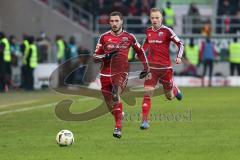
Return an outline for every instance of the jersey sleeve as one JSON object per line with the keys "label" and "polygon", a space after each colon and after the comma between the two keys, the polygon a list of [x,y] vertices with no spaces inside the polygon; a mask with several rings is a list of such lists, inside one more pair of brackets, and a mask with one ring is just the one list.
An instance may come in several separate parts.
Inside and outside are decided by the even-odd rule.
{"label": "jersey sleeve", "polygon": [[103,47],[104,43],[104,42],[103,38],[104,40],[103,36],[100,36],[99,40],[98,41],[95,49],[95,53],[96,55],[100,55],[104,53]]}
{"label": "jersey sleeve", "polygon": [[169,29],[170,38],[172,42],[176,44],[178,47],[178,52],[177,56],[178,58],[182,58],[184,49],[184,47],[183,43],[180,39],[172,30],[173,29]]}
{"label": "jersey sleeve", "polygon": [[100,36],[100,37],[97,43],[94,54],[93,53],[93,57],[97,63],[98,61],[99,60],[103,57],[101,57],[104,53],[103,44],[104,46],[104,40],[103,36]]}
{"label": "jersey sleeve", "polygon": [[148,68],[148,60],[147,60],[145,52],[141,46],[138,42],[136,38],[133,34],[131,34],[133,38],[133,41],[132,46],[135,51],[137,54],[137,55],[143,64],[144,68],[144,70],[148,70],[149,66]]}

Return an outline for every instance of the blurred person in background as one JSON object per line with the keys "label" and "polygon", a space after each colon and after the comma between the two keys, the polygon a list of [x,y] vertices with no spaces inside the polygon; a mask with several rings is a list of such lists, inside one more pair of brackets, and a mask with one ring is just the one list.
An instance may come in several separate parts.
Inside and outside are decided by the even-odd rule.
{"label": "blurred person in background", "polygon": [[231,30],[230,28],[231,32],[232,33],[236,33],[240,34],[240,8],[239,8],[235,16],[231,21]]}
{"label": "blurred person in background", "polygon": [[151,8],[151,4],[147,1],[149,0],[142,0],[141,3],[140,13],[141,12],[140,14],[144,14],[143,13],[147,15],[148,15]]}
{"label": "blurred person in background", "polygon": [[219,1],[218,13],[217,13],[219,17],[217,19],[217,33],[226,33],[230,32],[230,16],[234,15],[234,5],[228,0],[222,0],[224,1]]}
{"label": "blurred person in background", "polygon": [[[76,58],[72,58],[75,57],[78,55],[77,50],[76,41],[74,36],[71,36],[69,39],[69,41],[66,47],[67,47],[65,56],[65,60],[70,60],[70,66],[68,67],[70,71],[71,70],[78,67],[79,63],[78,65],[78,59]],[[71,73],[66,80],[67,85],[68,84],[72,84],[74,83],[76,74],[77,74],[75,70],[74,72],[71,72]],[[69,70],[68,72],[70,72]]]}
{"label": "blurred person in background", "polygon": [[[191,3],[189,7],[187,15],[190,16],[191,24],[198,24],[200,21],[200,14],[199,10],[196,5],[195,3]],[[200,33],[201,29],[198,27],[193,27],[192,29],[192,33]]]}
{"label": "blurred person in background", "polygon": [[51,54],[51,45],[50,40],[47,36],[45,32],[41,31],[39,36],[37,37],[36,42],[38,49],[39,53],[42,53],[37,56],[39,56],[38,59],[39,57],[38,62],[41,63],[47,63],[52,60],[53,60],[53,56]]}
{"label": "blurred person in background", "polygon": [[127,14],[128,10],[126,6],[125,6],[123,2],[118,0],[114,0],[112,3],[111,1],[112,5],[110,11],[111,12],[115,11],[119,11],[120,12],[124,14],[122,15],[126,16],[128,13]]}
{"label": "blurred person in background", "polygon": [[164,18],[164,22],[163,23],[168,27],[172,29],[176,26],[175,12],[174,11],[172,7],[171,6],[171,2],[169,1],[166,2],[166,6],[163,10],[163,14],[162,12]]}
{"label": "blurred person in background", "polygon": [[108,24],[108,16],[104,10],[101,10],[99,14],[98,24]]}
{"label": "blurred person in background", "polygon": [[199,64],[199,62],[200,50],[198,45],[194,43],[194,38],[190,38],[190,40],[189,44],[186,44],[185,47],[185,53],[184,55],[185,59],[183,61],[186,66],[184,70],[184,71],[181,72],[180,75],[199,76],[197,74],[197,68]]}
{"label": "blurred person in background", "polygon": [[204,82],[204,78],[206,74],[207,68],[209,71],[209,81],[208,85],[209,87],[212,86],[212,75],[214,64],[214,60],[216,59],[217,55],[217,51],[216,51],[214,43],[211,41],[210,36],[207,36],[205,41],[203,43],[202,41],[200,52],[200,58],[203,64],[203,68],[202,81],[202,86],[205,86]]}
{"label": "blurred person in background", "polygon": [[20,47],[15,36],[13,35],[12,34],[9,38],[10,44],[10,48],[12,60],[12,66],[11,64],[12,70],[12,78],[11,76],[12,82],[12,87],[15,89],[19,87],[21,83],[21,64],[20,60],[21,58]]}
{"label": "blurred person in background", "polygon": [[25,33],[23,33],[22,38],[22,44],[20,46],[20,50],[22,54],[22,60],[21,75],[21,83],[20,88],[27,88],[27,82],[26,84],[27,80],[26,82],[27,74],[26,68],[27,64],[27,59],[26,61],[29,51],[29,35]]}
{"label": "blurred person in background", "polygon": [[[4,74],[5,76],[4,72],[5,74],[5,68],[4,53],[4,44],[0,41],[0,92],[5,92],[5,79]],[[1,39],[3,33],[1,31],[0,34],[0,39]]]}
{"label": "blurred person in background", "polygon": [[57,35],[55,40],[56,40],[57,57],[58,64],[62,64],[65,58],[66,44],[63,38],[63,36],[59,35]]}
{"label": "blurred person in background", "polygon": [[[56,51],[57,61],[60,66],[64,61],[65,59],[66,50],[67,46],[66,48],[66,44],[63,38],[64,37],[60,35],[56,35],[55,41],[56,43]],[[64,70],[68,68],[64,68],[60,70],[59,71],[59,84],[57,85],[61,86],[65,85],[64,84],[62,80],[65,76],[64,76],[66,71]]]}
{"label": "blurred person in background", "polygon": [[131,0],[128,8],[128,16],[137,16],[138,12],[137,4],[137,0]]}
{"label": "blurred person in background", "polygon": [[[141,17],[142,25],[145,26],[149,24],[150,24],[149,17],[148,19],[149,12],[151,7],[148,1],[149,0],[142,0],[141,11]],[[140,31],[142,32],[146,31],[144,30]]]}
{"label": "blurred person in background", "polygon": [[68,52],[67,54],[66,52],[65,58],[66,60],[70,58],[74,57],[78,55],[77,51],[76,40],[74,36],[71,36],[69,39],[69,41],[67,45],[68,49],[67,48]]}
{"label": "blurred person in background", "polygon": [[77,50],[78,58],[78,66],[81,66],[76,70],[76,74],[74,76],[74,83],[82,85],[84,84],[83,77],[84,79],[84,76],[87,66],[85,65],[87,61],[90,57],[90,51],[87,51],[89,50],[82,48],[84,47],[79,46]]}
{"label": "blurred person in background", "polygon": [[13,35],[12,34],[9,38],[10,46],[10,50],[12,57],[13,55],[16,56],[20,56],[20,47],[18,43],[17,38]]}
{"label": "blurred person in background", "polygon": [[11,85],[11,56],[10,45],[9,41],[6,36],[4,32],[0,32],[0,40],[2,45],[2,49],[4,62],[4,68],[5,72],[4,70],[5,85],[4,88],[5,86],[5,91],[9,91],[8,90]]}
{"label": "blurred person in background", "polygon": [[237,37],[234,37],[233,42],[230,43],[229,48],[229,54],[230,70],[230,75],[233,76],[234,76],[234,72],[237,68],[238,76],[240,76],[240,42],[237,41]]}
{"label": "blurred person in background", "polygon": [[201,31],[201,34],[205,36],[210,36],[211,34],[211,22],[209,18],[208,21],[207,19],[205,23],[204,21],[204,25]]}
{"label": "blurred person in background", "polygon": [[37,67],[38,63],[38,52],[37,47],[35,43],[35,39],[34,36],[29,36],[29,53],[27,54],[26,61],[26,86],[25,90],[34,90],[34,69]]}

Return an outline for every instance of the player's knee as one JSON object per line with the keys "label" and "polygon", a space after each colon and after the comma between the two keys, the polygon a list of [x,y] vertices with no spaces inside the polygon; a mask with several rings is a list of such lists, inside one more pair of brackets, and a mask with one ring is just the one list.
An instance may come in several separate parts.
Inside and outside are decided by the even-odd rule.
{"label": "player's knee", "polygon": [[144,87],[145,91],[145,92],[144,96],[148,96],[151,97],[153,95],[154,91],[154,87]]}

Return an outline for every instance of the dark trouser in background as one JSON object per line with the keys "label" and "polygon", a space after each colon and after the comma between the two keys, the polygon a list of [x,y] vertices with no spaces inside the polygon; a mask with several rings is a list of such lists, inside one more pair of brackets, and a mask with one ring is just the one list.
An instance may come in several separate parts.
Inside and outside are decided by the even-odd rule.
{"label": "dark trouser in background", "polygon": [[230,63],[230,75],[233,76],[234,74],[235,69],[237,69],[238,76],[240,76],[240,63]]}
{"label": "dark trouser in background", "polygon": [[5,90],[5,79],[4,75],[0,75],[0,92],[4,92]]}
{"label": "dark trouser in background", "polygon": [[5,92],[5,83],[6,85],[5,78],[5,73],[4,75],[5,71],[5,63],[2,59],[0,62],[0,92]]}
{"label": "dark trouser in background", "polygon": [[207,85],[211,86],[212,82],[211,84],[212,77],[213,67],[214,60],[206,59],[208,60],[204,60],[203,65],[204,63],[203,73],[202,78],[203,76],[202,84],[204,87],[204,78],[206,74],[207,68],[209,71],[209,84]]}
{"label": "dark trouser in background", "polygon": [[5,76],[4,75],[5,79],[5,82],[8,88],[10,87],[12,83],[11,82],[11,77],[12,73],[11,68],[11,62],[6,62],[5,65],[5,74],[4,72]]}
{"label": "dark trouser in background", "polygon": [[21,83],[20,88],[21,88],[25,89],[27,85],[26,82],[26,74],[27,76],[26,71],[26,65],[23,65],[21,68]]}
{"label": "dark trouser in background", "polygon": [[28,90],[33,90],[34,88],[34,77],[33,72],[34,74],[34,69],[28,66],[26,66],[26,79],[25,86],[26,84],[25,89]]}

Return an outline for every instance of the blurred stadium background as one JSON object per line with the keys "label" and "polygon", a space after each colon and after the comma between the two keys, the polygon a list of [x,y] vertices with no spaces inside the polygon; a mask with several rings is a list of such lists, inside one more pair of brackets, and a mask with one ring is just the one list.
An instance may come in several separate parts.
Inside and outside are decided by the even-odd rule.
{"label": "blurred stadium background", "polygon": [[[23,44],[23,39],[24,35],[31,35],[35,37],[38,50],[38,62],[39,64],[35,70],[35,88],[38,89],[48,86],[48,78],[53,69],[57,67],[58,63],[58,47],[56,39],[63,39],[65,49],[63,55],[60,59],[61,63],[70,58],[79,55],[88,55],[93,53],[96,42],[100,34],[109,29],[107,16],[111,11],[116,10],[123,12],[125,16],[124,28],[128,31],[134,33],[141,44],[144,40],[144,30],[149,25],[148,14],[149,8],[154,7],[165,9],[167,1],[163,0],[124,0],[120,1],[100,0],[94,0],[90,1],[82,0],[30,0],[16,1],[12,0],[10,1],[1,1],[0,12],[0,31],[3,31],[9,39],[11,45],[12,65],[11,85],[8,87],[19,88],[21,80],[21,72],[20,68],[22,64],[23,55],[21,52],[21,44]],[[171,6],[174,16],[174,22],[173,29],[183,40],[185,44],[185,53],[188,52],[201,51],[202,43],[204,42],[207,35],[211,35],[211,41],[212,41],[217,53],[213,60],[212,86],[239,86],[240,82],[238,77],[240,73],[230,74],[230,46],[235,38],[239,39],[240,29],[240,21],[239,0],[218,0],[210,1],[206,0],[196,1],[188,0],[178,1],[172,0]],[[202,86],[203,68],[203,59],[198,59],[192,64],[187,57],[185,63],[175,68],[176,80],[180,86]],[[174,58],[176,51],[176,47],[172,45],[170,46],[172,58]],[[191,38],[194,40],[192,50],[186,50],[188,48]],[[208,86],[208,76],[206,76],[204,85]],[[233,52],[239,48],[238,43]],[[77,81],[81,81],[81,76],[79,76]],[[129,60],[134,61],[133,55]],[[239,57],[239,53],[234,56]],[[81,63],[80,59],[77,63]],[[80,71],[78,74],[84,73]]]}
{"label": "blurred stadium background", "polygon": [[[90,105],[97,106],[99,100],[78,96],[58,94],[47,89],[49,85],[49,76],[58,65],[75,56],[82,55],[69,64],[70,69],[85,63],[87,57],[93,53],[95,49],[96,42],[100,34],[108,30],[108,14],[112,11],[121,11],[124,15],[124,29],[135,34],[141,44],[144,40],[144,29],[149,26],[148,14],[150,7],[166,8],[167,0],[20,0],[0,0],[0,31],[5,34],[9,41],[11,48],[11,73],[2,86],[0,97],[0,159],[6,160],[15,159],[128,159],[206,159],[239,159],[240,146],[239,123],[239,102],[240,71],[231,73],[231,64],[239,67],[240,63],[240,0],[170,0],[174,17],[168,16],[165,10],[165,23],[167,18],[171,18],[175,23],[171,24],[174,30],[184,42],[186,55],[193,55],[185,58],[182,65],[174,66],[176,83],[181,86],[185,99],[180,103],[175,101],[169,102],[164,101],[164,97],[153,97],[153,112],[157,112],[182,115],[191,110],[190,121],[164,120],[150,122],[152,127],[148,132],[139,132],[139,120],[135,119],[124,122],[124,134],[121,141],[116,141],[111,137],[113,121],[110,114],[86,123],[61,121],[54,114],[54,105],[63,99],[71,98],[77,102],[71,107],[73,112],[90,110]],[[22,68],[24,56],[23,49],[25,36],[34,37],[38,52],[38,64],[34,71],[34,89],[22,83],[23,72]],[[209,70],[204,75],[203,45],[209,36],[216,50],[216,56],[212,58],[213,68],[211,84],[209,80]],[[55,143],[55,134],[61,129],[70,129],[75,135],[75,144],[70,148],[59,149]],[[82,78],[85,68],[81,68],[69,79],[68,84],[83,84]],[[141,99],[137,99],[136,107],[125,107],[128,115],[140,112]],[[176,47],[172,44],[170,48],[172,59],[176,54]],[[135,62],[134,53],[129,50],[129,62]],[[195,41],[191,49],[190,45],[191,40]],[[92,87],[96,86],[94,81]]]}

